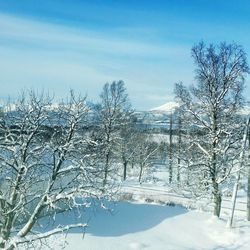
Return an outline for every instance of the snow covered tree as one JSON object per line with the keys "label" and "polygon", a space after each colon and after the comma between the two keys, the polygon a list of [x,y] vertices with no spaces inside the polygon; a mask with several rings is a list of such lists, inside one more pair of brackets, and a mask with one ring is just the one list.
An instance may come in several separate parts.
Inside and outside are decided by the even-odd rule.
{"label": "snow covered tree", "polygon": [[87,164],[89,156],[85,154],[86,146],[92,143],[84,133],[85,119],[88,111],[85,105],[85,98],[76,97],[72,91],[68,101],[57,106],[53,106],[50,98],[44,95],[37,95],[32,92],[25,94],[14,104],[5,107],[0,122],[0,236],[0,249],[12,249],[19,245],[47,238],[54,234],[63,232],[71,228],[80,227],[86,227],[85,223],[74,224],[52,229],[46,232],[39,232],[39,218],[44,215],[54,216],[60,211],[84,205],[84,198],[76,203],[76,197],[88,197],[101,195],[103,191],[101,174],[97,172],[95,168]]}
{"label": "snow covered tree", "polygon": [[121,139],[121,135],[120,131],[131,121],[131,116],[132,112],[131,107],[126,89],[123,81],[115,81],[110,84],[106,83],[104,86],[101,95],[100,94],[101,102],[96,107],[96,112],[98,124],[98,129],[99,139],[101,143],[100,154],[100,162],[103,166],[104,173],[103,180],[103,185],[106,185],[109,173],[115,173],[118,171],[114,171],[114,161],[119,158],[119,150]]}
{"label": "snow covered tree", "polygon": [[170,115],[169,126],[169,155],[168,159],[169,171],[169,182],[171,185],[173,178],[173,116],[172,111]]}
{"label": "snow covered tree", "polygon": [[134,146],[135,152],[135,164],[139,169],[139,174],[138,179],[139,183],[142,183],[142,178],[145,172],[148,171],[152,164],[154,157],[156,157],[158,153],[159,145],[158,143],[150,141],[150,135],[149,135],[144,132],[139,132],[138,130],[138,132],[135,136],[135,140],[136,142]]}
{"label": "snow covered tree", "polygon": [[181,176],[181,172],[180,174],[181,168],[181,153],[182,137],[182,124],[181,115],[178,115],[178,119],[177,124],[178,122],[177,129],[177,138],[178,136],[177,143],[177,175],[176,180],[177,178],[177,183],[179,184]]}
{"label": "snow covered tree", "polygon": [[126,180],[127,176],[128,165],[133,165],[133,161],[136,155],[136,146],[138,142],[136,140],[138,132],[137,128],[136,127],[133,118],[132,114],[129,121],[121,128],[120,135],[119,151],[123,167],[123,180]]}
{"label": "snow covered tree", "polygon": [[242,130],[237,113],[243,104],[242,94],[246,75],[249,71],[245,52],[241,46],[234,44],[230,44],[222,43],[217,46],[211,45],[207,46],[202,42],[192,48],[192,54],[196,67],[196,76],[197,84],[188,89],[182,83],[176,84],[175,92],[178,99],[183,108],[185,118],[185,123],[189,124],[189,130],[195,130],[190,141],[192,149],[195,149],[196,154],[192,159],[191,166],[200,177],[196,179],[201,181],[210,187],[214,201],[214,215],[219,216],[221,207],[221,198],[222,200],[220,185],[227,179],[236,163],[239,152],[239,148],[237,145],[242,136]]}

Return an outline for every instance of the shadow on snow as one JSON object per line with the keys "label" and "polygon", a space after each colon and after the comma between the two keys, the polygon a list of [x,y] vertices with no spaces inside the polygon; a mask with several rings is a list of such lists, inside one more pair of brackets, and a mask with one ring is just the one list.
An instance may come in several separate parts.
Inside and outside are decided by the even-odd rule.
{"label": "shadow on snow", "polygon": [[[53,228],[62,225],[77,223],[88,223],[88,226],[85,230],[86,233],[96,236],[107,237],[122,236],[122,235],[144,231],[156,226],[164,220],[188,212],[185,208],[178,206],[171,207],[167,206],[148,204],[142,204],[126,202],[106,202],[105,206],[109,207],[109,209],[105,209],[95,206],[95,208],[88,208],[84,210],[73,211],[57,214],[55,222],[53,224]],[[48,219],[43,218],[40,222],[40,226],[42,224],[44,229],[52,226],[51,222],[48,222]],[[70,229],[70,233],[83,233],[84,230],[80,228]]]}

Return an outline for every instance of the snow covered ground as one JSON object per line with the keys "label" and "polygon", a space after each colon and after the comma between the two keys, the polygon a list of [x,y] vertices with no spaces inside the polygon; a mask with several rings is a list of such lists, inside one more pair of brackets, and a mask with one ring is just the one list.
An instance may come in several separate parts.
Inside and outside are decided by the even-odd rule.
{"label": "snow covered ground", "polygon": [[[83,210],[67,212],[56,215],[55,222],[49,221],[47,217],[42,219],[38,222],[43,226],[45,231],[51,227],[70,224],[77,223],[88,223],[88,227],[85,230],[81,229],[75,229],[68,232],[65,244],[65,237],[61,234],[47,240],[47,245],[42,245],[41,248],[36,244],[33,249],[74,250],[158,250],[218,250],[222,249],[229,250],[237,249],[242,250],[250,250],[250,222],[245,221],[246,194],[242,189],[238,196],[235,215],[234,226],[231,230],[225,226],[229,217],[231,205],[231,201],[229,197],[223,197],[221,220],[213,217],[211,213],[211,201],[206,199],[197,201],[174,192],[166,183],[168,176],[164,167],[157,167],[157,171],[154,170],[150,179],[142,184],[138,184],[137,178],[131,178],[122,184],[121,190],[123,199],[133,200],[130,202],[126,201],[110,202],[104,201],[105,205],[108,209],[101,208],[100,204],[97,206],[86,208],[84,212]],[[184,205],[182,206],[166,206],[173,203]],[[183,208],[183,206],[197,208],[196,210]]]}
{"label": "snow covered ground", "polygon": [[[98,208],[94,211],[90,208],[86,210],[83,217],[80,214],[71,212],[57,215],[56,222],[58,225],[67,223],[88,221],[89,225],[84,235],[82,230],[76,229],[68,233],[66,238],[67,244],[63,244],[64,238],[61,236],[56,236],[53,243],[51,238],[48,244],[52,249],[58,250],[64,248],[67,250],[80,250],[84,249],[91,250],[137,250],[141,249],[156,250],[179,250],[186,249],[191,250],[211,249],[215,250],[224,249],[236,249],[245,250],[249,249],[250,243],[250,224],[238,217],[233,229],[226,228],[226,222],[225,217],[219,219],[212,217],[210,213],[193,210],[188,210],[180,206],[169,206],[156,204],[121,202],[107,204],[111,209],[111,211]],[[43,246],[42,249],[50,249]],[[45,226],[45,221],[42,222]]]}

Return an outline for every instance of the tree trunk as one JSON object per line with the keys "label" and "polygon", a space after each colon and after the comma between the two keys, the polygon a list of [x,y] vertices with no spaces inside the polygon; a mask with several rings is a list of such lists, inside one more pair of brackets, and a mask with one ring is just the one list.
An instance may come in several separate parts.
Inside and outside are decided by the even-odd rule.
{"label": "tree trunk", "polygon": [[172,139],[173,135],[173,121],[172,112],[170,116],[170,120],[169,137],[169,181],[170,185],[172,183],[173,175],[173,137]]}
{"label": "tree trunk", "polygon": [[214,205],[214,215],[218,217],[220,216],[221,206],[221,200],[222,198],[221,193],[219,189],[219,185],[216,181],[216,153],[213,153],[212,162],[212,169],[211,173],[212,177],[213,193]]}
{"label": "tree trunk", "polygon": [[238,190],[241,176],[241,169],[243,168],[245,152],[246,148],[247,138],[249,126],[249,122],[250,120],[248,118],[245,130],[243,137],[242,148],[241,147],[240,158],[240,162],[238,170],[237,177],[234,187],[232,199],[232,204],[231,215],[229,221],[229,227],[232,227],[234,214],[235,210],[237,195]]}
{"label": "tree trunk", "polygon": [[139,179],[139,183],[141,183],[142,174],[143,170],[143,164],[140,164],[140,168]]}
{"label": "tree trunk", "polygon": [[126,180],[127,172],[127,161],[123,161],[123,180],[125,181]]}
{"label": "tree trunk", "polygon": [[213,188],[214,210],[214,215],[218,217],[220,216],[221,206],[221,199],[222,199],[220,190],[219,189],[219,185],[216,181],[217,173],[217,151],[216,153],[217,145],[217,139],[218,141],[217,134],[217,129],[218,131],[217,122],[217,111],[215,108],[212,113],[212,133],[213,135],[212,140],[213,138],[212,147],[212,158],[210,174],[211,176]]}
{"label": "tree trunk", "polygon": [[213,192],[214,206],[214,210],[213,214],[218,217],[220,216],[221,207],[221,203],[222,199],[221,194],[220,192],[218,183],[214,182],[213,185]]}
{"label": "tree trunk", "polygon": [[188,162],[187,169],[187,178],[186,183],[188,187],[190,184],[190,167]]}
{"label": "tree trunk", "polygon": [[228,225],[231,229],[233,222],[233,220],[235,209],[237,195],[239,184],[239,179],[237,179],[236,184],[235,182],[233,191],[232,200],[232,204],[231,215],[229,219]]}
{"label": "tree trunk", "polygon": [[105,186],[107,183],[107,179],[108,175],[109,167],[110,154],[109,151],[106,155],[105,163],[104,172],[103,186]]}
{"label": "tree trunk", "polygon": [[181,156],[181,119],[179,115],[178,122],[178,152],[177,167],[177,183],[181,182],[180,181],[180,172]]}

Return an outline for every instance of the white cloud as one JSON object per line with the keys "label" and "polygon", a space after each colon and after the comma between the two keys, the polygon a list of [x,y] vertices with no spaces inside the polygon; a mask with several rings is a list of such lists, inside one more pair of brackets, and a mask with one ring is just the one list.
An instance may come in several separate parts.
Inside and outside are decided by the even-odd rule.
{"label": "white cloud", "polygon": [[[41,49],[45,48],[55,50],[67,49],[85,51],[92,51],[110,54],[117,54],[120,56],[126,55],[135,56],[151,56],[166,57],[178,54],[179,55],[184,54],[187,49],[181,46],[156,45],[130,39],[120,38],[115,33],[109,32],[108,34],[103,32],[95,32],[82,28],[76,28],[72,27],[40,22],[36,21],[12,16],[0,13],[0,37],[14,40],[14,41],[26,43],[31,46],[31,45],[40,46]],[[136,32],[132,26],[131,31]],[[126,33],[129,33],[128,28]]]}
{"label": "white cloud", "polygon": [[167,88],[168,84],[176,81],[179,74],[177,71],[176,62],[184,57],[189,57],[189,48],[182,46],[166,44],[166,45],[143,42],[142,40],[136,40],[122,37],[113,32],[91,31],[86,29],[60,25],[37,21],[13,16],[0,13],[0,49],[1,59],[0,63],[1,73],[0,82],[2,93],[1,95],[14,95],[22,88],[27,87],[49,89],[54,92],[59,96],[66,94],[71,87],[83,93],[88,93],[91,99],[97,98],[103,84],[108,81],[123,79],[126,83],[134,104],[141,107],[145,106],[148,108],[159,105],[164,101],[163,98],[152,98],[152,96],[164,92],[161,90],[165,89],[170,92]]}

